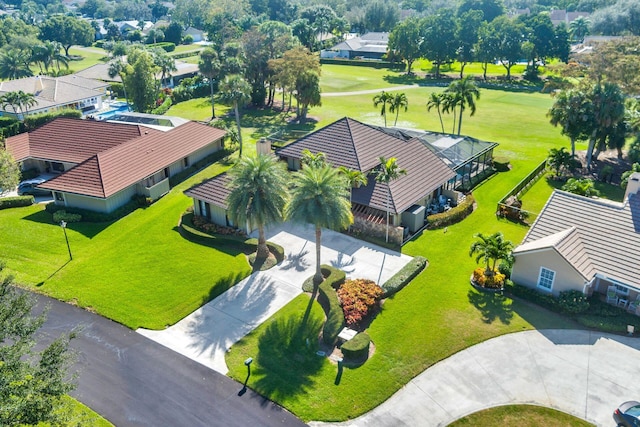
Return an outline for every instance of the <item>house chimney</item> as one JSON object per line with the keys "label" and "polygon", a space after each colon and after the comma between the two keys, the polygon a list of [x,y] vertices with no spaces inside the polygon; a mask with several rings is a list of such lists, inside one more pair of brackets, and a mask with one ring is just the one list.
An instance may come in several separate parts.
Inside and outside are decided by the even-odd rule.
{"label": "house chimney", "polygon": [[628,179],[627,187],[626,188],[624,199],[625,203],[628,199],[629,195],[634,194],[640,194],[640,172],[634,172]]}

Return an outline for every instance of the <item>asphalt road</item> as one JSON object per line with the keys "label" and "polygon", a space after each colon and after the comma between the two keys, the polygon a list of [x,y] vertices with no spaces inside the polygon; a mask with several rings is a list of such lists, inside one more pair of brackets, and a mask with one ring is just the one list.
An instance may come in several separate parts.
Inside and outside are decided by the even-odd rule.
{"label": "asphalt road", "polygon": [[74,368],[78,372],[77,387],[72,395],[119,427],[136,426],[172,427],[227,426],[304,426],[302,422],[290,413],[268,400],[249,390],[239,396],[243,385],[148,339],[121,325],[89,312],[43,296],[38,296],[39,308],[46,304],[50,306],[47,322],[40,331],[41,337],[40,342],[45,343],[76,327],[82,328],[77,338],[72,341],[72,347],[76,351],[77,361]]}

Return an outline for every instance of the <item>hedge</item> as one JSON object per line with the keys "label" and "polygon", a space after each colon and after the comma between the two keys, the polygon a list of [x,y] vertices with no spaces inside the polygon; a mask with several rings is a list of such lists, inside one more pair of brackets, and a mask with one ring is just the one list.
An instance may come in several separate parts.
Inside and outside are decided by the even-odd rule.
{"label": "hedge", "polygon": [[388,298],[402,289],[416,277],[425,267],[427,263],[427,259],[420,256],[416,256],[399,271],[381,286],[384,292],[382,298]]}
{"label": "hedge", "polygon": [[[283,262],[285,256],[284,252],[285,252],[283,247],[273,242],[267,241],[266,244],[272,254],[276,257],[277,263]],[[245,241],[246,244],[252,247],[254,251],[257,250],[258,238],[252,238]]]}
{"label": "hedge", "polygon": [[169,96],[167,96],[161,105],[151,111],[151,114],[160,115],[164,115],[169,109],[172,105],[172,98]]}
{"label": "hedge", "polygon": [[345,327],[345,321],[343,311],[336,293],[335,289],[344,283],[346,275],[343,271],[334,268],[328,265],[321,265],[322,273],[327,276],[324,281],[319,285],[318,301],[324,309],[327,319],[323,327],[323,341],[328,345],[334,344],[340,331]]}
{"label": "hedge", "polygon": [[361,332],[357,334],[350,340],[344,343],[340,348],[345,360],[355,362],[362,362],[368,358],[370,344],[371,340],[368,334],[364,332]]}
{"label": "hedge", "polygon": [[371,60],[357,60],[343,59],[325,58],[321,58],[320,61],[321,64],[327,64],[342,65],[355,66],[370,67],[379,69],[382,68],[386,68],[398,70],[402,70],[406,67],[404,63],[400,62],[394,62]]}
{"label": "hedge", "polygon": [[22,170],[21,173],[21,181],[32,179],[37,177],[40,175],[40,171],[36,168],[29,168],[31,169]]}
{"label": "hedge", "polygon": [[34,197],[29,195],[30,196],[21,196],[9,197],[0,199],[0,210],[5,209],[16,207],[20,207],[29,206],[34,203]]}
{"label": "hedge", "polygon": [[149,48],[157,47],[161,48],[167,52],[171,52],[175,50],[175,44],[171,42],[160,42],[153,44],[153,43],[148,45]]}
{"label": "hedge", "polygon": [[45,207],[45,210],[54,215],[57,211],[64,210],[68,213],[81,215],[84,222],[107,222],[116,220],[121,218],[141,207],[140,203],[136,196],[134,196],[131,201],[115,210],[110,213],[105,213],[89,210],[58,205],[53,202],[48,203]]}
{"label": "hedge", "polygon": [[233,151],[225,148],[213,153],[202,159],[194,163],[189,167],[176,174],[172,175],[169,179],[170,186],[173,187],[180,183],[201,169],[233,153]]}
{"label": "hedge", "polygon": [[65,221],[67,223],[73,223],[82,221],[82,215],[74,213],[69,213],[64,210],[57,210],[53,215],[53,221],[58,224],[62,221]]}
{"label": "hedge", "polygon": [[429,228],[441,228],[461,221],[471,214],[473,211],[473,207],[475,200],[472,194],[468,194],[465,200],[457,206],[452,208],[448,211],[428,216],[427,220],[429,224]]}

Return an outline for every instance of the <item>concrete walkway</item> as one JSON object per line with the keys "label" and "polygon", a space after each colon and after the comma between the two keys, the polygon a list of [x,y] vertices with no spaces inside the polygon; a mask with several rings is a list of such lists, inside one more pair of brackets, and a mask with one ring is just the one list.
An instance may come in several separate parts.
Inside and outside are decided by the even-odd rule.
{"label": "concrete walkway", "polygon": [[[167,329],[160,331],[138,329],[139,333],[225,375],[228,371],[224,358],[225,354],[232,345],[275,313],[302,292],[301,284],[315,272],[315,233],[313,228],[286,224],[267,231],[267,239],[285,248],[286,258],[281,264],[267,271],[254,273],[215,299]],[[371,279],[381,284],[402,268],[412,258],[329,230],[322,230],[321,262],[345,270],[347,277]]]}
{"label": "concrete walkway", "polygon": [[339,424],[309,423],[313,426],[341,425],[346,426],[444,426],[464,416],[486,408],[510,404],[532,404],[555,408],[601,426],[613,426],[612,412],[623,401],[640,399],[640,339],[580,330],[537,330],[506,335],[489,340],[462,351],[438,363],[416,377],[384,403],[370,412],[350,422]]}

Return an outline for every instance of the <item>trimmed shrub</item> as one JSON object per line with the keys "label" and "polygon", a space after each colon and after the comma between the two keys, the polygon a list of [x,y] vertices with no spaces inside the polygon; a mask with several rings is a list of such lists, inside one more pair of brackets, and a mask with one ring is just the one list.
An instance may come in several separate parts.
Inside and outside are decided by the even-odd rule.
{"label": "trimmed shrub", "polygon": [[62,210],[66,210],[67,213],[77,214],[81,215],[83,222],[107,222],[116,220],[121,218],[141,207],[136,196],[133,196],[131,201],[115,210],[110,213],[105,213],[89,210],[58,205],[53,202],[49,203],[45,206],[45,210],[50,213],[53,214],[58,211]]}
{"label": "trimmed shrub", "polygon": [[373,60],[359,60],[347,59],[325,58],[321,58],[320,61],[321,64],[328,64],[345,65],[352,66],[369,67],[378,69],[387,68],[397,70],[402,70],[406,67],[404,63],[400,62],[393,62]]}
{"label": "trimmed shrub", "polygon": [[33,130],[59,117],[74,118],[78,118],[78,119],[82,117],[82,112],[78,110],[72,109],[63,109],[55,112],[32,115],[27,116],[24,120],[24,124],[27,131]]}
{"label": "trimmed shrub", "polygon": [[67,223],[72,223],[79,222],[82,220],[82,216],[79,214],[69,213],[64,210],[57,210],[53,215],[53,221],[58,224],[62,221],[65,221]]}
{"label": "trimmed shrub", "polygon": [[20,207],[29,206],[34,203],[34,197],[30,195],[28,196],[23,196],[9,197],[0,199],[0,210],[5,209],[16,207]]}
{"label": "trimmed shrub", "polygon": [[401,290],[417,276],[426,266],[427,262],[426,258],[419,256],[415,257],[399,271],[382,285],[383,293],[382,298],[386,298],[391,296]]}
{"label": "trimmed shrub", "polygon": [[468,194],[463,202],[448,211],[428,216],[427,220],[429,224],[429,228],[441,228],[461,221],[471,214],[473,211],[473,207],[475,200],[472,194]]}
{"label": "trimmed shrub", "polygon": [[381,287],[371,280],[363,279],[356,279],[354,280],[348,280],[338,289],[337,294],[342,307],[347,325],[351,326],[357,324],[368,315],[371,309],[380,299],[384,292]]}
{"label": "trimmed shrub", "polygon": [[345,360],[355,362],[361,362],[367,359],[368,357],[371,340],[369,334],[362,332],[356,335],[350,340],[344,343],[340,348],[345,359]]}
{"label": "trimmed shrub", "polygon": [[504,157],[494,157],[493,160],[493,167],[499,172],[506,172],[510,170],[510,161],[508,158]]}
{"label": "trimmed shrub", "polygon": [[153,43],[148,45],[149,48],[158,47],[162,48],[166,52],[171,52],[175,50],[175,44],[171,42],[160,42],[153,44]]}
{"label": "trimmed shrub", "polygon": [[124,87],[122,83],[116,82],[111,82],[110,85],[110,91],[118,97],[120,98],[124,97]]}
{"label": "trimmed shrub", "polygon": [[568,291],[560,292],[557,302],[559,309],[565,313],[570,314],[580,314],[585,312],[590,308],[590,304],[586,295],[579,291],[573,290]]}
{"label": "trimmed shrub", "polygon": [[182,44],[187,45],[189,45],[193,43],[194,41],[193,36],[190,34],[186,34],[188,35],[184,35],[182,39]]}
{"label": "trimmed shrub", "polygon": [[497,270],[493,270],[495,274],[487,276],[485,273],[486,269],[483,267],[477,267],[473,272],[473,280],[476,285],[486,288],[491,289],[500,289],[504,287],[506,276]]}
{"label": "trimmed shrub", "polygon": [[[282,262],[284,259],[284,248],[281,246],[267,240],[266,244],[270,251],[275,257],[278,263]],[[258,238],[252,238],[245,241],[246,244],[252,247],[254,251],[257,250]]]}
{"label": "trimmed shrub", "polygon": [[[198,215],[194,215],[192,221],[194,228],[199,231],[209,234],[228,235],[232,235],[246,237],[244,231],[235,228],[224,226],[219,225],[211,222],[206,218]],[[257,245],[257,239],[255,244]]]}
{"label": "trimmed shrub", "polygon": [[328,265],[322,265],[321,267],[325,280],[319,285],[318,292],[318,301],[324,309],[327,319],[324,325],[322,334],[324,343],[328,345],[334,345],[338,335],[345,326],[345,321],[342,309],[336,293],[335,288],[340,286],[345,281],[345,273]]}
{"label": "trimmed shrub", "polygon": [[151,111],[151,114],[160,115],[164,115],[169,109],[172,105],[172,98],[169,96],[167,96],[160,106],[159,106]]}

